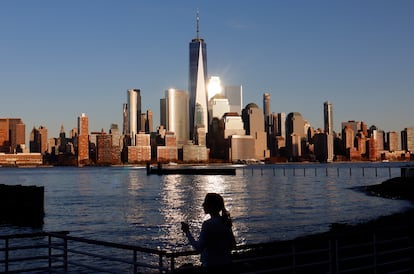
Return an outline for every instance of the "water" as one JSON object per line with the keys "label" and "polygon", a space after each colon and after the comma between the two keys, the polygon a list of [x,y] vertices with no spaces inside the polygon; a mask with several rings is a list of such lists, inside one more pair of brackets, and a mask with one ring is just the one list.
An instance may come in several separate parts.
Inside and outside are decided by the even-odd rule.
{"label": "water", "polygon": [[[188,221],[196,235],[203,220],[208,217],[204,213],[201,205],[206,193],[217,192],[223,195],[234,222],[234,230],[238,243],[256,243],[274,240],[284,240],[329,230],[330,223],[338,222],[354,224],[381,216],[395,213],[414,206],[410,201],[386,199],[367,195],[355,189],[355,187],[381,183],[390,177],[400,176],[400,170],[395,163],[384,164],[315,164],[263,166],[249,167],[237,170],[237,176],[206,176],[188,175],[146,176],[146,169],[130,167],[84,168],[62,167],[25,169],[7,168],[0,169],[0,183],[5,184],[37,185],[45,187],[45,214],[43,230],[50,231],[68,230],[74,236],[173,250],[188,248],[186,240],[180,229],[180,221]],[[2,225],[0,229],[0,234],[32,232],[32,228],[21,228]]]}

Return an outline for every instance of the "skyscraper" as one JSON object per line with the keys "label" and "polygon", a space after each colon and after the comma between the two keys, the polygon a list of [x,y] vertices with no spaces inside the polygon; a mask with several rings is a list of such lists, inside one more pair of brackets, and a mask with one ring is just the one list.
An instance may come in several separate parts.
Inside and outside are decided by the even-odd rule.
{"label": "skyscraper", "polygon": [[203,39],[199,37],[199,16],[197,12],[197,27],[196,38],[192,39],[189,45],[189,91],[190,95],[189,106],[190,138],[194,140],[195,129],[198,128],[204,127],[206,133],[208,126],[208,119],[206,82],[207,76],[207,46]]}
{"label": "skyscraper", "polygon": [[333,114],[332,103],[328,101],[324,102],[324,127],[325,133],[329,134],[327,135],[333,134]]}
{"label": "skyscraper", "polygon": [[187,92],[182,90],[172,89],[168,89],[165,93],[165,97],[166,129],[171,132],[175,133],[177,143],[181,146],[187,143],[189,139],[188,110],[189,101]]}
{"label": "skyscraper", "polygon": [[41,126],[39,128],[33,127],[33,128],[30,134],[30,152],[33,153],[45,153],[47,150],[47,142],[48,138],[47,134],[47,130],[45,127]]}
{"label": "skyscraper", "polygon": [[413,132],[413,128],[409,127],[411,128],[406,128],[402,131],[401,132],[401,148],[406,151],[413,152],[414,150],[414,145]]}
{"label": "skyscraper", "polygon": [[302,152],[301,141],[306,136],[305,129],[305,121],[302,116],[299,112],[293,112],[288,114],[286,118],[286,144],[287,156],[293,159],[297,158],[302,156]]}
{"label": "skyscraper", "polygon": [[129,104],[125,103],[123,105],[123,126],[122,130],[123,128],[122,134],[125,135],[129,134],[128,119],[128,105]]}
{"label": "skyscraper", "polygon": [[230,112],[235,112],[241,115],[243,103],[242,96],[242,87],[241,85],[239,86],[225,86],[223,95],[229,100]]}
{"label": "skyscraper", "polygon": [[265,130],[269,136],[272,132],[271,125],[272,121],[271,116],[271,106],[270,108],[271,101],[270,94],[268,93],[264,93],[263,96],[263,106],[264,118]]}
{"label": "skyscraper", "polygon": [[88,121],[88,117],[84,114],[86,113],[82,113],[80,117],[78,117],[78,136],[77,153],[78,165],[81,165],[85,163],[89,158],[89,142]]}
{"label": "skyscraper", "polygon": [[260,160],[264,160],[266,158],[270,156],[270,152],[267,147],[267,138],[266,133],[264,127],[264,118],[263,111],[254,103],[250,103],[243,109],[242,114],[242,119],[244,124],[245,130],[247,135],[253,136],[254,140],[255,152],[255,158]]}
{"label": "skyscraper", "polygon": [[326,149],[327,155],[327,160],[328,162],[332,162],[334,157],[334,146],[333,125],[333,110],[332,103],[328,101],[327,101],[325,102],[324,103],[324,126],[325,134],[327,134],[327,140],[326,145],[327,145]]}
{"label": "skyscraper", "polygon": [[138,89],[128,89],[127,91],[128,105],[127,104],[128,110],[128,134],[130,135],[131,139],[131,145],[135,147],[136,140],[136,136],[135,136],[141,129],[141,99],[140,90]]}
{"label": "skyscraper", "polygon": [[25,125],[20,118],[0,118],[0,152],[8,153],[12,153],[21,152],[22,148],[24,148],[25,144]]}

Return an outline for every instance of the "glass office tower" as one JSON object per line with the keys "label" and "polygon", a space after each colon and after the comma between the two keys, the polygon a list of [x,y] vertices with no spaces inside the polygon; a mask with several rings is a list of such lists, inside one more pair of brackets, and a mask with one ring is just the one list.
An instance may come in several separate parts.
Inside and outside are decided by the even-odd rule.
{"label": "glass office tower", "polygon": [[[189,45],[189,92],[190,96],[189,105],[189,115],[190,139],[193,140],[194,138],[194,130],[196,126],[200,127],[204,126],[207,132],[208,125],[207,122],[208,121],[207,114],[207,93],[206,89],[207,69],[207,48],[206,44],[203,39],[199,37],[199,17],[197,13],[197,33],[196,38],[192,39]],[[203,110],[198,112],[203,114],[202,121],[202,125],[196,123],[195,119],[196,105]]]}

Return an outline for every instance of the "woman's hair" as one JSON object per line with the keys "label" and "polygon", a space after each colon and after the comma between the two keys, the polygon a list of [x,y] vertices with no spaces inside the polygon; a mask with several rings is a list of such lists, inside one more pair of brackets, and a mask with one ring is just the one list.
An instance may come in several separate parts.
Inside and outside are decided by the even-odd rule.
{"label": "woman's hair", "polygon": [[222,212],[221,216],[225,224],[230,227],[232,226],[232,221],[230,215],[230,214],[226,209],[224,204],[224,200],[222,196],[216,193],[208,193],[205,198],[205,203],[207,203],[212,211],[217,212]]}

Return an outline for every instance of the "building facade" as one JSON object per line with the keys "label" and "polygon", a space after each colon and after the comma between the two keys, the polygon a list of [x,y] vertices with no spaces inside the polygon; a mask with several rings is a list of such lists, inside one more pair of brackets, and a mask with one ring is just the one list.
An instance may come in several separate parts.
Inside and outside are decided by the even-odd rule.
{"label": "building facade", "polygon": [[127,92],[127,97],[128,101],[127,106],[127,112],[128,116],[127,120],[128,130],[127,134],[131,136],[131,141],[132,145],[135,145],[136,141],[135,137],[137,133],[141,130],[141,98],[140,89],[128,89]]}
{"label": "building facade", "polygon": [[327,147],[326,146],[327,158],[326,162],[332,162],[334,158],[334,139],[333,118],[333,107],[331,102],[327,101],[328,102],[324,102],[324,130],[327,135],[326,137],[327,139],[326,143]]}
{"label": "building facade", "polygon": [[[196,128],[203,127],[207,130],[208,124],[208,118],[206,81],[207,77],[207,46],[203,39],[199,37],[199,17],[197,13],[197,31],[196,38],[192,39],[189,45],[189,93],[190,97],[189,104],[189,116],[190,138],[193,141]],[[197,113],[199,117],[197,118]]]}
{"label": "building facade", "polygon": [[40,153],[45,154],[48,150],[48,133],[47,129],[43,126],[37,127],[39,128],[34,127],[31,132],[30,137],[30,152],[33,153]]}
{"label": "building facade", "polygon": [[88,118],[85,113],[82,113],[80,117],[78,117],[78,126],[77,147],[77,159],[78,165],[82,165],[86,163],[89,159],[89,143],[88,122]]}
{"label": "building facade", "polygon": [[12,153],[23,152],[25,145],[25,125],[22,120],[23,119],[17,118],[0,118],[0,152],[7,153]]}
{"label": "building facade", "polygon": [[229,103],[230,112],[235,112],[241,115],[243,103],[243,90],[241,85],[239,86],[225,86],[224,89],[223,93],[224,97],[228,99]]}
{"label": "building facade", "polygon": [[182,145],[187,143],[189,139],[190,135],[189,118],[189,97],[188,92],[183,90],[173,89],[169,89],[165,91],[165,112],[164,110],[166,116],[165,121],[166,125],[166,130],[170,132],[174,132],[178,147],[182,147]]}
{"label": "building facade", "polygon": [[413,128],[406,128],[402,131],[401,132],[401,148],[407,152],[414,152],[414,149]]}
{"label": "building facade", "polygon": [[306,136],[305,129],[305,121],[302,116],[299,112],[292,112],[287,115],[286,120],[286,139],[285,137],[286,143],[286,153],[289,158],[296,158],[302,156],[301,141]]}

